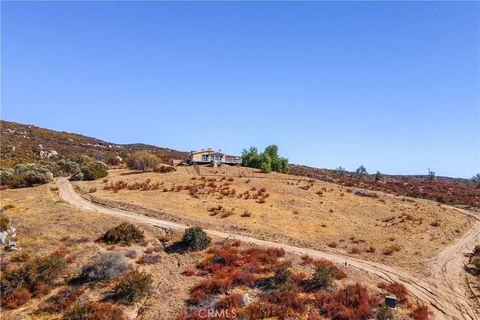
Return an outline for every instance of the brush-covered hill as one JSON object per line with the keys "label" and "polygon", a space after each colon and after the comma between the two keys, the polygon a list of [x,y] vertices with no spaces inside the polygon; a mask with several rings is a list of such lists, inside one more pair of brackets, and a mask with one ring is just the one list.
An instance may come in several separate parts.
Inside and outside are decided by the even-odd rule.
{"label": "brush-covered hill", "polygon": [[480,208],[480,187],[470,180],[457,178],[443,177],[433,177],[417,175],[384,175],[378,176],[374,174],[367,174],[361,175],[343,170],[322,169],[299,165],[290,165],[290,173],[292,174],[331,182],[349,187],[355,187],[372,190],[381,191],[397,195],[401,195],[410,197],[428,199],[451,205],[463,205]]}
{"label": "brush-covered hill", "polygon": [[118,144],[104,141],[94,138],[72,133],[58,131],[42,128],[32,125],[28,125],[0,120],[0,133],[1,137],[0,154],[0,168],[10,167],[19,163],[31,163],[53,154],[58,154],[70,159],[75,159],[82,155],[88,155],[105,161],[112,157],[119,156],[123,158],[134,151],[145,150],[158,156],[164,163],[168,163],[173,159],[183,159],[187,157],[189,153],[166,148],[142,144]]}

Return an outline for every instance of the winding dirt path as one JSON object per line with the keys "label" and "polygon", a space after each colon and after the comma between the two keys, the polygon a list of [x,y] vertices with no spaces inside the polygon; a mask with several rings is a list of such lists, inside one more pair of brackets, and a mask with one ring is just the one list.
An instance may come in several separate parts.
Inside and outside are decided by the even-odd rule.
{"label": "winding dirt path", "polygon": [[[262,246],[269,246],[278,247],[295,254],[306,254],[315,258],[324,258],[340,264],[348,262],[349,266],[368,272],[386,281],[394,281],[404,284],[411,294],[431,307],[436,319],[453,319],[480,320],[469,304],[464,284],[463,265],[466,260],[465,253],[472,249],[476,242],[480,237],[480,222],[478,216],[471,212],[466,210],[455,208],[465,214],[475,217],[476,221],[470,231],[443,250],[435,257],[428,262],[431,275],[422,279],[413,276],[403,271],[380,263],[358,259],[339,254],[329,253],[307,248],[292,246],[214,230],[205,230],[212,236],[235,239]],[[183,230],[189,226],[181,224],[150,217],[130,211],[98,205],[87,200],[74,191],[73,187],[67,178],[57,178],[56,182],[58,186],[60,196],[66,201],[73,205],[83,209],[96,211],[120,217],[155,226]]]}

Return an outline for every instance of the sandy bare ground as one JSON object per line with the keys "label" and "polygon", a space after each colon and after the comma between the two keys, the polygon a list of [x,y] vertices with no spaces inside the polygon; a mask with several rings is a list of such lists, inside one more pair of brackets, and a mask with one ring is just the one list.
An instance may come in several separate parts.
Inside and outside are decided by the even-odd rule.
{"label": "sandy bare ground", "polygon": [[[315,258],[324,258],[340,264],[347,263],[352,267],[373,274],[386,281],[396,281],[404,284],[412,295],[430,306],[435,315],[436,319],[480,319],[475,313],[469,303],[464,285],[464,278],[461,273],[463,264],[466,260],[465,253],[472,248],[480,237],[480,222],[475,213],[459,209],[464,214],[472,215],[478,220],[466,234],[447,247],[429,262],[431,274],[423,278],[415,277],[405,272],[383,264],[349,257],[344,255],[328,253],[303,247],[297,247],[223,232],[214,230],[205,230],[211,235],[216,237],[237,239],[249,243],[265,246],[279,247],[296,254],[307,254]],[[66,178],[58,178],[56,181],[59,188],[59,194],[66,201],[78,207],[117,216],[155,226],[182,230],[189,226],[146,216],[134,212],[102,206],[88,201],[75,192],[72,186]]]}

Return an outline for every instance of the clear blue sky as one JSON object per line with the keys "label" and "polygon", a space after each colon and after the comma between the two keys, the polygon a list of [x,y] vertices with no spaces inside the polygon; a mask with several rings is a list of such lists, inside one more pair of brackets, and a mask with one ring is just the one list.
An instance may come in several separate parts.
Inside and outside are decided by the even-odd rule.
{"label": "clear blue sky", "polygon": [[83,134],[118,143],[142,142],[187,151],[211,146],[235,154],[251,144],[262,148],[271,143],[277,143],[281,153],[295,163],[332,168],[340,166],[353,170],[363,163],[370,172],[425,174],[429,167],[439,175],[469,177],[480,171],[480,123],[479,2],[343,2],[339,3],[243,2],[162,3],[158,2],[2,2],[1,23],[1,59],[2,119]]}

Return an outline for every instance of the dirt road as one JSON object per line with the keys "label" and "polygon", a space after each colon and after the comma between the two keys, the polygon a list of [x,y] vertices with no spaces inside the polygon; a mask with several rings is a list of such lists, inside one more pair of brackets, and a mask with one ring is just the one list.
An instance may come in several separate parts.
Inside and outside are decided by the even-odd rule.
{"label": "dirt road", "polygon": [[[430,270],[430,276],[421,279],[413,276],[401,270],[375,262],[357,259],[343,255],[324,252],[312,249],[292,246],[214,230],[205,230],[212,236],[235,239],[263,246],[270,246],[282,248],[289,252],[299,254],[306,254],[315,258],[324,258],[340,264],[348,262],[349,266],[368,272],[386,281],[396,281],[404,284],[411,294],[431,307],[436,319],[457,319],[480,320],[469,305],[464,284],[463,285],[462,268],[465,259],[464,253],[471,249],[480,236],[480,222],[474,213],[459,209],[463,213],[474,216],[477,220],[469,232],[442,251],[428,263]],[[104,213],[156,226],[182,230],[189,226],[145,216],[134,212],[98,205],[87,200],[74,191],[73,187],[66,178],[58,178],[56,181],[59,188],[59,194],[66,201],[80,208]]]}

